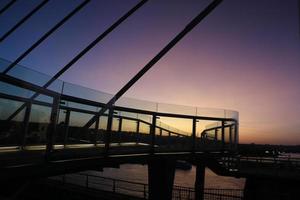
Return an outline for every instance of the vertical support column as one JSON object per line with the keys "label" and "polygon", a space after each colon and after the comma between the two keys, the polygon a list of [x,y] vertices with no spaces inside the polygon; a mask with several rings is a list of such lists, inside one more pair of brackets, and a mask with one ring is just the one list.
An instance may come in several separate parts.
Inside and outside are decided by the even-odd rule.
{"label": "vertical support column", "polygon": [[119,119],[118,129],[119,141],[119,145],[121,143],[122,135],[121,133],[122,129],[122,123],[123,121],[121,116]]}
{"label": "vertical support column", "polygon": [[99,131],[99,124],[100,116],[97,114],[95,125],[95,135],[94,140],[95,138],[94,145],[97,146],[97,142],[99,137],[98,138],[99,133],[98,135]]}
{"label": "vertical support column", "polygon": [[218,129],[215,129],[215,134],[214,141],[217,142],[218,138]]}
{"label": "vertical support column", "polygon": [[154,114],[152,116],[152,123],[150,129],[151,127],[150,131],[151,139],[151,147],[150,152],[152,155],[155,151],[155,136],[156,122],[157,116],[158,115]]}
{"label": "vertical support column", "polygon": [[235,149],[237,149],[238,145],[238,123],[236,120],[234,127],[235,131],[234,129],[234,144],[235,142],[234,146],[235,144]]}
{"label": "vertical support column", "polygon": [[31,110],[32,104],[30,101],[29,104],[28,102],[26,106],[25,113],[23,123],[23,131],[20,138],[20,145],[21,149],[25,149],[24,148],[26,144],[26,135],[28,134],[29,124]]}
{"label": "vertical support column", "polygon": [[137,144],[140,140],[140,132],[139,134],[140,127],[140,123],[141,122],[137,121],[136,134],[136,142]]}
{"label": "vertical support column", "polygon": [[204,200],[204,191],[205,175],[205,165],[201,163],[202,164],[197,164],[196,168],[196,172],[195,187],[195,200]]}
{"label": "vertical support column", "polygon": [[149,200],[172,200],[172,194],[175,171],[176,162],[177,161],[164,158],[154,158],[148,162],[148,174],[149,196]]}
{"label": "vertical support column", "polygon": [[195,118],[193,118],[193,120],[192,127],[193,125],[192,130],[192,153],[195,153],[196,147],[196,131],[197,119]]}
{"label": "vertical support column", "polygon": [[68,137],[69,128],[70,118],[70,110],[66,110],[65,122],[64,137],[64,146],[65,148],[67,143]]}
{"label": "vertical support column", "polygon": [[232,138],[233,140],[232,135],[232,126],[229,126],[229,137],[230,149],[233,145],[233,141]]}
{"label": "vertical support column", "polygon": [[162,137],[162,129],[160,127],[159,131],[160,129],[160,137]]}
{"label": "vertical support column", "polygon": [[53,97],[53,103],[51,112],[50,121],[47,131],[47,137],[46,152],[45,157],[46,155],[46,159],[48,159],[53,150],[53,146],[54,136],[56,132],[56,127],[58,119],[59,101],[59,97]]}
{"label": "vertical support column", "polygon": [[111,136],[112,127],[113,119],[113,115],[114,112],[113,109],[112,105],[109,109],[108,118],[107,124],[107,128],[105,136],[105,154],[107,155],[109,151]]}
{"label": "vertical support column", "polygon": [[222,121],[222,125],[221,132],[222,136],[221,134],[222,138],[222,150],[224,150],[225,146],[225,123],[226,122]]}

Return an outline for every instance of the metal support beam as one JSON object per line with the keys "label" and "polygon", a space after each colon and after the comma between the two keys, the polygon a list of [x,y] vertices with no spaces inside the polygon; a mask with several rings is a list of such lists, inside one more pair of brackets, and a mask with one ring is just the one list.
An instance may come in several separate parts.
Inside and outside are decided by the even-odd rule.
{"label": "metal support beam", "polygon": [[148,162],[148,187],[149,195],[148,199],[151,200],[172,200],[172,195],[174,179],[175,175],[176,162],[177,161],[166,158],[157,158],[159,159],[153,158],[155,159],[150,159]]}
{"label": "metal support beam", "polygon": [[26,144],[26,136],[28,135],[29,125],[30,116],[31,112],[32,104],[30,103],[26,103],[26,107],[25,112],[23,123],[23,132],[21,134],[20,141],[20,145],[21,149],[25,149],[24,148]]}
{"label": "metal support beam", "polygon": [[2,73],[6,74],[7,73],[24,58],[37,47],[53,33],[67,21],[74,15],[79,11],[86,5],[90,2],[90,0],[86,0],[78,6],[66,16],[52,28],[46,33],[37,41],[29,48],[22,54],[13,62],[5,69]]}
{"label": "metal support beam", "polygon": [[12,0],[4,6],[0,11],[0,15],[1,15],[13,5],[16,1],[17,0]]}
{"label": "metal support beam", "polygon": [[222,149],[226,148],[225,147],[225,123],[226,122],[222,121],[221,135],[222,141]]}
{"label": "metal support beam", "polygon": [[24,17],[16,24],[9,30],[0,38],[0,42],[2,42],[11,34],[20,26],[25,22],[39,10],[45,5],[49,2],[49,0],[45,0],[43,1],[39,4]]}
{"label": "metal support beam", "polygon": [[[99,113],[101,115],[116,101],[130,88],[149,70],[165,55],[179,42],[182,38],[194,28],[210,13],[224,0],[215,0],[210,4],[191,21],[187,26],[168,43],[161,51],[142,68],[129,82],[122,87],[106,105]],[[86,128],[91,126],[95,120],[95,118],[91,118],[85,126]]]}
{"label": "metal support beam", "polygon": [[97,142],[99,138],[98,136],[99,134],[98,135],[99,131],[99,122],[100,118],[98,114],[97,119],[95,125],[95,142],[94,143],[96,147],[97,143]]}
{"label": "metal support beam", "polygon": [[137,121],[136,134],[136,142],[137,144],[140,140],[140,131],[139,133],[140,129],[140,121]]}
{"label": "metal support beam", "polygon": [[112,106],[109,110],[107,125],[107,127],[105,135],[105,154],[108,155],[110,146],[111,135],[113,122],[113,115],[114,113],[113,108]]}
{"label": "metal support beam", "polygon": [[196,172],[195,189],[195,200],[204,200],[204,191],[205,175],[205,165],[203,164],[197,164],[196,168]]}
{"label": "metal support beam", "polygon": [[156,121],[157,117],[155,113],[153,116],[152,114],[152,123],[150,128],[151,142],[151,146],[150,153],[154,153],[155,151],[155,137],[156,125]]}
{"label": "metal support beam", "polygon": [[53,150],[53,144],[56,131],[56,129],[58,118],[59,103],[60,101],[58,97],[54,98],[53,99],[53,104],[51,112],[50,121],[47,131],[47,137],[46,153],[45,155],[47,161],[50,157],[49,157],[51,154]]}
{"label": "metal support beam", "polygon": [[[47,88],[49,86],[56,80],[64,73],[74,64],[90,50],[103,39],[117,27],[130,16],[143,5],[149,0],[143,0],[140,2],[119,19],[105,31],[100,35],[93,41],[84,49],[79,53],[67,64],[49,80],[43,87],[43,88]],[[15,111],[10,117],[8,117],[7,121],[9,121],[22,110],[25,106],[24,103],[20,108]],[[35,98],[40,94],[36,93],[30,98],[33,99]],[[94,115],[93,119],[93,123],[92,123],[88,126],[91,126],[94,122],[96,119]],[[110,106],[113,105],[111,101]],[[107,106],[105,110],[107,110],[108,108]],[[100,114],[99,114],[100,117],[102,115]],[[102,113],[103,115],[105,111]]]}
{"label": "metal support beam", "polygon": [[234,127],[230,126],[229,129],[229,143],[231,148],[233,144],[232,132],[232,128]]}
{"label": "metal support beam", "polygon": [[119,139],[119,143],[121,143],[122,137],[122,132],[121,134],[122,128],[122,123],[123,121],[121,116],[119,119],[118,129]]}
{"label": "metal support beam", "polygon": [[238,147],[238,139],[239,141],[238,136],[238,122],[235,122],[234,131],[234,135],[235,149],[239,148]]}
{"label": "metal support beam", "polygon": [[68,140],[69,125],[70,121],[70,110],[66,110],[65,120],[64,135],[64,147],[66,147]]}
{"label": "metal support beam", "polygon": [[217,142],[218,138],[218,129],[215,129],[215,134],[214,141]]}
{"label": "metal support beam", "polygon": [[197,119],[195,118],[193,118],[193,120],[192,127],[193,125],[192,130],[192,152],[194,153],[196,149],[196,133]]}

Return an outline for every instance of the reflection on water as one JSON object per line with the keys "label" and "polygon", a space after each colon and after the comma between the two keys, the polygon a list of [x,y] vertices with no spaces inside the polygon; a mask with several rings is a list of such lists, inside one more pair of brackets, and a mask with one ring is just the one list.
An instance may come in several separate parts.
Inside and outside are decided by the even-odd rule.
{"label": "reflection on water", "polygon": [[[90,172],[96,174],[100,176],[110,177],[125,180],[133,181],[138,182],[147,183],[148,179],[147,170],[147,165],[141,165],[125,164],[121,165],[119,169],[115,168],[105,168],[103,172]],[[238,179],[236,178],[219,176],[215,174],[210,170],[206,167],[205,186],[207,188],[214,188],[243,189],[244,187],[245,179],[242,178]],[[190,187],[194,187],[196,167],[195,169],[194,165],[191,170],[187,171],[179,170],[176,171],[175,180],[175,185]]]}

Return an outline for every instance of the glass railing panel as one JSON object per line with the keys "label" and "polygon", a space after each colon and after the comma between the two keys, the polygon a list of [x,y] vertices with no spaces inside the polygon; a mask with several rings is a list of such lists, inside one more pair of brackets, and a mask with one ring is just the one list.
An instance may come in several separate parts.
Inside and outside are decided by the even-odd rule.
{"label": "glass railing panel", "polygon": [[112,95],[107,93],[106,93],[91,89],[81,86],[65,82],[64,85],[63,90],[63,94],[76,97],[85,99],[102,103],[107,103],[112,97]]}
{"label": "glass railing panel", "polygon": [[158,103],[158,112],[165,113],[177,114],[188,115],[195,116],[196,114],[196,107],[186,106],[170,104],[162,103]]}
{"label": "glass railing panel", "polygon": [[45,145],[47,140],[47,132],[50,120],[51,110],[51,108],[49,107],[44,106],[36,105],[33,104],[31,109],[29,123],[28,132],[26,136],[26,145]]}
{"label": "glass railing panel", "polygon": [[33,94],[33,92],[29,90],[6,83],[0,81],[0,91],[1,93],[10,95],[20,97],[26,98],[30,98]]}
{"label": "glass railing panel", "polygon": [[23,66],[17,65],[9,71],[8,74],[9,75],[11,76],[25,81],[39,86],[43,86],[49,79],[50,81],[51,76],[47,75],[44,74],[33,70],[25,67]]}
{"label": "glass railing panel", "polygon": [[143,100],[140,100],[126,97],[122,97],[114,103],[116,104],[114,105],[118,106],[130,108],[139,109],[143,110],[152,111],[156,112],[157,110],[157,104],[154,102],[147,101]]}
{"label": "glass railing panel", "polygon": [[197,114],[195,115],[200,116],[209,117],[220,118],[224,118],[226,115],[226,111],[224,109],[220,109],[206,108],[201,108],[197,107]]}
{"label": "glass railing panel", "polygon": [[83,144],[82,146],[84,146],[84,144],[95,144],[96,143],[95,138],[96,140],[95,131],[95,125],[93,125],[88,129],[84,128],[83,126],[87,123],[89,119],[91,119],[93,115],[84,113],[71,111],[70,114],[70,120],[68,130],[67,140],[67,144]]}
{"label": "glass railing panel", "polygon": [[66,121],[67,111],[63,109],[60,109],[59,112],[58,122],[57,123],[55,137],[55,144],[61,145],[65,145],[66,143],[68,127],[68,125]]}
{"label": "glass railing panel", "polygon": [[60,104],[62,107],[66,107],[72,110],[72,108],[79,109],[83,110],[82,111],[82,112],[87,111],[97,112],[101,109],[99,107],[95,106],[93,106],[85,104],[78,103],[66,100],[62,100],[61,99]]}
{"label": "glass railing panel", "polygon": [[24,109],[10,121],[5,120],[9,117],[9,116],[23,104],[23,102],[15,101],[7,99],[0,98],[0,147],[11,146],[19,146],[21,140],[21,136],[23,129],[23,121],[24,117],[25,109]]}
{"label": "glass railing panel", "polygon": [[[154,149],[158,152],[163,151],[191,151],[192,147],[192,120],[190,119],[179,118],[165,117],[159,117],[157,120],[157,124],[155,125],[159,126],[155,133],[156,137],[155,138],[155,145],[158,146]],[[165,132],[165,134],[162,133]]]}
{"label": "glass railing panel", "polygon": [[52,104],[53,102],[53,98],[49,96],[45,95],[41,95],[41,94],[35,98],[35,100],[47,103]]}
{"label": "glass railing panel", "polygon": [[140,124],[139,129],[139,133],[142,134],[149,135],[150,133],[150,125],[149,124],[141,123]]}

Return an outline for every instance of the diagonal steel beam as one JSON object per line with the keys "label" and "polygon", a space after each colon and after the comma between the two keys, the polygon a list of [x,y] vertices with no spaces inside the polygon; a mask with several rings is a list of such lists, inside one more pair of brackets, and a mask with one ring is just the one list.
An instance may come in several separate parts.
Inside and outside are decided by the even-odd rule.
{"label": "diagonal steel beam", "polygon": [[[83,50],[78,54],[66,65],[48,81],[43,87],[43,88],[47,88],[50,85],[56,80],[74,64],[90,50],[103,39],[111,32],[116,28],[124,21],[130,16],[143,5],[149,0],[142,0],[130,10],[120,18],[105,31],[100,35],[93,41]],[[21,110],[25,108],[26,105],[24,104],[18,108],[14,113],[7,118],[7,121],[9,121],[13,119]],[[33,99],[35,98],[40,94],[36,93],[30,98]]]}
{"label": "diagonal steel beam", "polygon": [[39,10],[45,5],[49,2],[49,0],[45,0],[43,1],[39,4],[24,17],[8,31],[0,38],[0,42],[3,42],[4,40],[5,39],[12,33],[20,26],[25,22]]}
{"label": "diagonal steel beam", "polygon": [[12,6],[16,1],[17,0],[12,0],[4,6],[0,11],[0,16],[2,14]]}
{"label": "diagonal steel beam", "polygon": [[71,12],[60,21],[52,28],[46,33],[37,41],[29,48],[22,54],[13,62],[1,73],[5,74],[7,73],[16,65],[31,52],[37,47],[45,40],[54,32],[60,27],[74,15],[90,2],[90,0],[86,0],[79,5]]}
{"label": "diagonal steel beam", "polygon": [[106,106],[99,111],[98,115],[93,116],[86,124],[84,127],[87,128],[91,126],[95,121],[99,115],[103,115],[106,111],[107,109],[111,108],[118,99],[133,85],[153,66],[170,50],[188,33],[196,26],[210,13],[224,0],[215,0],[210,4],[200,13],[177,35],[176,35],[174,39],[169,42],[160,52],[141,69],[126,85],[122,87],[106,105]]}
{"label": "diagonal steel beam", "polygon": [[299,36],[300,34],[300,0],[298,0],[298,20],[299,32]]}

